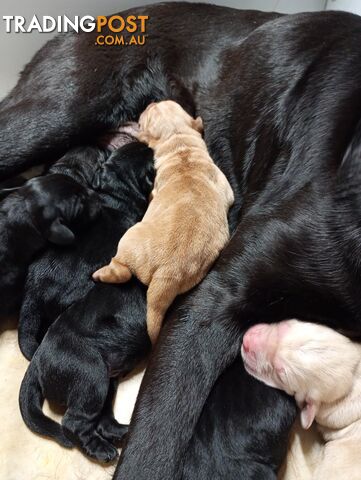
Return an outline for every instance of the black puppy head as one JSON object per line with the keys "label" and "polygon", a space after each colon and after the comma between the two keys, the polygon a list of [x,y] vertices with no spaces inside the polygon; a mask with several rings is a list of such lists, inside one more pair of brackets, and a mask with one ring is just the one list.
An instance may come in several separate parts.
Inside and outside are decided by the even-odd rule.
{"label": "black puppy head", "polygon": [[99,190],[109,193],[115,196],[124,192],[124,187],[130,188],[143,196],[148,197],[153,187],[155,175],[153,153],[152,149],[140,142],[134,141],[123,146],[113,151],[109,158],[105,163],[102,169],[101,175],[99,177]]}
{"label": "black puppy head", "polygon": [[44,238],[55,244],[62,245],[68,245],[75,241],[75,233],[81,230],[94,219],[100,210],[100,203],[97,195],[67,176],[59,174],[53,174],[33,179],[28,182],[24,191],[25,201],[32,220],[35,226],[40,232]]}
{"label": "black puppy head", "polygon": [[101,171],[102,167],[111,154],[111,150],[105,147],[93,145],[94,146],[83,146],[72,148],[50,168],[49,173],[62,173],[67,175],[83,185],[92,188],[96,188],[97,178],[97,172]]}

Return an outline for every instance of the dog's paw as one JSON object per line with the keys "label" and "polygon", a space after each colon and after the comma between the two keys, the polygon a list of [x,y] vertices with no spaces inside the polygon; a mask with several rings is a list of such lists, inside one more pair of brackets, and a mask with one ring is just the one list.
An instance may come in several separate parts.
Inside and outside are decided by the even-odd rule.
{"label": "dog's paw", "polygon": [[99,282],[103,281],[103,273],[106,267],[103,267],[99,269],[92,274],[92,278],[95,282]]}
{"label": "dog's paw", "polygon": [[130,280],[132,276],[131,272],[127,266],[120,263],[113,258],[109,264],[99,269],[92,274],[93,280],[97,282],[99,281],[105,283],[125,283]]}
{"label": "dog's paw", "polygon": [[115,446],[105,439],[99,435],[94,435],[90,440],[83,448],[84,452],[90,457],[102,463],[109,463],[115,460],[118,456],[118,451]]}

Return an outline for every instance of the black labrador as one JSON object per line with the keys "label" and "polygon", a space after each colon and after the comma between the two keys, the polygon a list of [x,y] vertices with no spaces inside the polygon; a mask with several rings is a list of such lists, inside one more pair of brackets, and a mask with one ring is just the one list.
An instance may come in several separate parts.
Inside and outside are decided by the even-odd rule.
{"label": "black labrador", "polygon": [[[179,101],[185,108],[202,116],[205,126],[205,138],[212,156],[231,182],[236,198],[230,221],[234,235],[210,274],[169,316],[148,368],[134,414],[129,436],[115,478],[130,480],[175,480],[182,477],[184,458],[203,408],[217,378],[239,353],[242,331],[254,322],[294,317],[317,321],[347,330],[351,334],[361,334],[360,296],[358,169],[359,135],[356,125],[360,121],[361,101],[361,17],[339,12],[326,12],[288,16],[236,10],[201,4],[166,3],[123,12],[149,15],[147,45],[123,48],[95,46],[95,34],[65,35],[52,40],[34,58],[25,70],[18,84],[0,106],[0,177],[5,178],[80,142],[88,134],[104,131],[124,121],[135,119],[149,102],[170,98]],[[75,81],[76,88],[69,88],[64,76]],[[12,138],[8,133],[15,126],[18,134]],[[266,389],[262,397],[265,403],[270,391]]]}
{"label": "black labrador", "polygon": [[242,358],[237,358],[217,380],[205,404],[184,457],[184,465],[181,476],[182,480],[237,480],[241,479],[254,480],[277,480],[277,474],[286,455],[289,431],[296,417],[296,408],[294,402],[286,395],[279,395],[278,391],[273,391],[248,375],[244,368]]}
{"label": "black labrador", "polygon": [[[340,329],[351,335],[361,335],[361,225],[360,221],[361,139],[361,17],[332,12],[283,17],[265,24],[257,29],[224,57],[220,73],[220,80],[214,88],[204,116],[209,145],[217,145],[217,123],[228,133],[233,158],[238,162],[237,176],[242,197],[240,222],[230,242],[207,277],[169,317],[144,378],[128,438],[115,478],[131,480],[175,480],[182,477],[185,454],[208,396],[219,375],[238,355],[242,330],[255,323],[293,318],[315,321]],[[145,455],[142,446],[152,444],[152,455]],[[220,109],[219,98],[226,100],[227,110]]]}
{"label": "black labrador", "polygon": [[129,135],[127,143],[113,151],[96,146],[74,149],[67,154],[52,168],[58,171],[67,171],[68,175],[85,179],[87,175],[102,208],[97,219],[86,232],[78,236],[76,243],[65,251],[60,251],[57,247],[49,248],[30,265],[25,285],[24,294],[19,320],[19,344],[22,352],[30,361],[48,328],[64,310],[87,293],[95,285],[90,275],[116,252],[118,241],[128,228],[141,219],[145,212],[148,204],[148,196],[152,187],[154,175],[152,150]]}
{"label": "black labrador", "polygon": [[49,242],[61,248],[74,242],[76,233],[86,231],[86,227],[95,219],[100,209],[100,204],[90,190],[67,176],[59,174],[51,174],[46,176],[32,179],[5,198],[0,204],[0,269],[1,273],[0,286],[1,303],[0,308],[0,316],[15,314],[20,306],[28,266],[38,253],[46,247]]}

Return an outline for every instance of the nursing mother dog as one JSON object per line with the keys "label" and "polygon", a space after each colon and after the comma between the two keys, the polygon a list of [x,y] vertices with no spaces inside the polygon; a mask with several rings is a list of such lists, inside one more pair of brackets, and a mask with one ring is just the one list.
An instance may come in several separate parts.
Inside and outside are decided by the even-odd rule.
{"label": "nursing mother dog", "polygon": [[[179,300],[168,316],[155,348],[141,388],[127,441],[115,476],[116,480],[176,480],[182,477],[183,459],[205,403],[219,375],[239,355],[242,332],[254,323],[294,318],[328,324],[354,334],[361,334],[360,262],[360,166],[361,118],[361,18],[340,12],[324,12],[289,16],[236,10],[201,4],[165,3],[132,10],[133,15],[149,15],[147,43],[141,48],[99,48],[95,46],[95,34],[63,35],[49,42],[26,68],[17,86],[0,105],[0,177],[6,178],[30,165],[50,160],[91,134],[116,127],[123,121],[136,120],[150,102],[173,99],[194,116],[200,115],[204,123],[204,136],[210,155],[226,176],[234,192],[235,202],[229,216],[233,236],[212,269],[200,285]],[[67,88],[73,80],[77,88]],[[243,414],[247,419],[246,402]]]}

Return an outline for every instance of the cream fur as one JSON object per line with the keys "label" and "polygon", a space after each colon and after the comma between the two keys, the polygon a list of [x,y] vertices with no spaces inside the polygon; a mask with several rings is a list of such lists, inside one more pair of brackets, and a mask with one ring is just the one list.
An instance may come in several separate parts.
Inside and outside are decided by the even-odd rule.
{"label": "cream fur", "polygon": [[301,423],[307,429],[315,418],[325,444],[321,458],[313,475],[313,480],[338,480],[343,477],[349,480],[359,480],[361,476],[361,457],[359,451],[361,440],[361,345],[350,341],[349,339],[327,327],[292,320],[271,326],[265,325],[246,333],[242,353],[246,368],[250,373],[266,383],[281,389],[294,396],[301,409]]}
{"label": "cream fur", "polygon": [[316,425],[312,425],[310,429],[306,430],[302,428],[302,427],[298,419],[295,423],[290,435],[288,451],[285,461],[278,475],[278,480],[313,480],[316,469],[323,455],[324,443],[320,434],[317,430]]}

